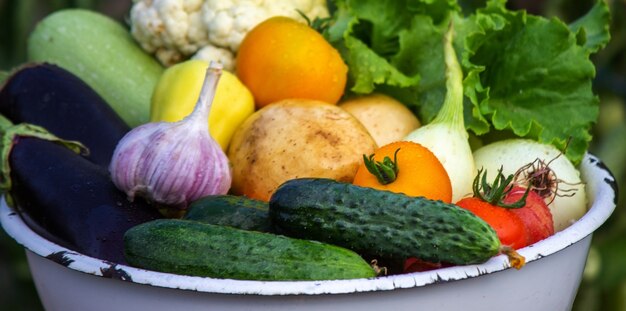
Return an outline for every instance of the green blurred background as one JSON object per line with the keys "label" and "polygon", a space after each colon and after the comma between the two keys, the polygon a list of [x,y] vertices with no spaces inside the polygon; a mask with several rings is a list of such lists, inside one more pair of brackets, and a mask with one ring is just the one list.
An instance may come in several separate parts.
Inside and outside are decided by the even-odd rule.
{"label": "green blurred background", "polygon": [[[594,87],[601,100],[601,115],[594,129],[594,139],[590,151],[601,158],[614,174],[620,189],[625,189],[626,183],[626,0],[609,0],[613,16],[611,29],[612,37],[610,44],[593,58],[597,71]],[[574,307],[575,311],[611,311],[626,310],[626,212],[624,208],[626,201],[626,191],[622,190],[620,195],[617,209],[611,218],[594,236],[591,250],[584,276]],[[73,1],[57,0],[0,0],[0,71],[7,71],[25,61],[26,39],[38,20],[56,10],[69,7],[80,7],[100,11],[126,24],[132,0],[77,0]],[[0,305],[3,310],[43,310],[33,285],[23,249],[0,229]],[[510,0],[508,4],[513,9],[525,9],[531,13],[550,17],[555,16],[569,22],[584,14],[592,4],[594,0]],[[463,5],[469,7],[480,6],[485,0],[463,0]]]}

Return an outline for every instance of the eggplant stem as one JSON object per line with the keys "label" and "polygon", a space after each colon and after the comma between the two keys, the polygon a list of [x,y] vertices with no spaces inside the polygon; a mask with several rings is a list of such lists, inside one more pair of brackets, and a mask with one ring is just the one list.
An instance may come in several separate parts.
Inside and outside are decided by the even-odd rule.
{"label": "eggplant stem", "polygon": [[0,134],[2,134],[8,130],[9,128],[13,126],[13,124],[9,119],[2,115],[0,115]]}
{"label": "eggplant stem", "polygon": [[9,161],[10,154],[14,145],[17,141],[17,137],[32,137],[57,143],[62,145],[79,154],[86,155],[90,152],[84,145],[77,141],[64,140],[48,132],[45,128],[35,125],[27,123],[22,123],[14,125],[7,119],[0,119],[0,169],[0,193],[9,191],[12,187],[11,178],[11,169]]}

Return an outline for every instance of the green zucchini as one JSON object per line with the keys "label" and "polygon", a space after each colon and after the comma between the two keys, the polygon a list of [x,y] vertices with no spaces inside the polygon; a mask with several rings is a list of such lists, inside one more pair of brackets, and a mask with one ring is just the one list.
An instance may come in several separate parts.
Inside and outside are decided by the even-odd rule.
{"label": "green zucchini", "polygon": [[204,197],[195,201],[189,206],[186,214],[183,219],[198,221],[211,224],[227,226],[245,230],[265,232],[271,232],[271,227],[268,214],[268,203],[263,201],[253,199],[241,196],[227,195],[216,195]]}
{"label": "green zucchini", "polygon": [[302,178],[288,181],[281,185],[270,199],[270,219],[278,232],[293,237],[311,239],[345,247],[363,255],[374,255],[382,258],[401,259],[415,257],[432,262],[443,262],[460,265],[484,262],[499,252],[501,245],[495,231],[485,222],[470,212],[451,204],[384,191],[361,187],[328,179],[314,178]]}
{"label": "green zucchini", "polygon": [[145,223],[134,227],[127,231],[124,238],[125,255],[127,262],[134,266],[150,270],[186,275],[220,278],[254,280],[318,280],[368,278],[376,275],[373,268],[362,258],[352,251],[339,247],[312,241],[295,239],[283,236],[202,223],[188,220],[170,219],[163,219]]}
{"label": "green zucchini", "polygon": [[163,71],[163,67],[150,55],[141,49],[124,26],[115,20],[98,12],[81,9],[64,9],[52,13],[39,22],[29,37],[27,43],[28,61],[53,63],[71,72],[89,85],[106,101],[129,126],[133,127],[148,122],[152,93]]}
{"label": "green zucchini", "polygon": [[7,80],[10,75],[9,73],[4,71],[0,71],[0,88],[2,88],[4,81]]}

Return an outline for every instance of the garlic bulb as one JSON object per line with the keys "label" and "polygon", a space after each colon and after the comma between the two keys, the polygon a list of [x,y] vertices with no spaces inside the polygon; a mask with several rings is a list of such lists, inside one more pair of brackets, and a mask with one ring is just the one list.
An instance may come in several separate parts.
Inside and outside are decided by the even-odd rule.
{"label": "garlic bulb", "polygon": [[222,69],[217,63],[211,62],[206,74],[199,99],[192,113],[179,122],[157,122],[145,124],[133,129],[122,138],[116,147],[109,169],[112,180],[116,186],[127,194],[130,200],[140,196],[162,208],[182,211],[194,200],[207,195],[226,194],[230,187],[232,178],[228,159],[217,142],[210,135],[207,121]]}

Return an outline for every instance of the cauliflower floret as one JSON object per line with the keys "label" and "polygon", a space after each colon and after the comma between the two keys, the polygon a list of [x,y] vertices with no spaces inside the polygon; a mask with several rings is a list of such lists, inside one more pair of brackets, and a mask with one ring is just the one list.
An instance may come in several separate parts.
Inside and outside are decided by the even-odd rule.
{"label": "cauliflower floret", "polygon": [[234,72],[235,66],[235,57],[233,53],[229,50],[222,48],[216,47],[211,45],[207,45],[199,50],[199,51],[192,56],[192,59],[196,59],[203,60],[208,62],[212,61],[216,61],[222,64],[223,68],[224,69],[230,72]]}
{"label": "cauliflower floret", "polygon": [[[248,31],[264,20],[277,15],[287,16],[304,21],[297,11],[299,10],[311,19],[328,16],[326,0],[134,0],[130,13],[131,33],[144,50],[155,55],[158,60],[165,66],[169,66],[188,58],[201,50],[200,54],[194,58],[221,61],[226,68],[229,57],[226,51],[231,53],[230,62],[234,64],[234,57],[242,40]],[[213,56],[217,59],[206,59]]]}
{"label": "cauliflower floret", "polygon": [[328,12],[326,4],[326,0],[246,0],[234,1],[212,0],[205,0],[202,9],[203,20],[209,35],[209,41],[213,44],[222,47],[228,48],[234,52],[238,51],[239,46],[245,35],[259,23],[271,17],[281,15],[304,21],[298,10],[312,20],[316,17],[324,17],[328,16]]}
{"label": "cauliflower floret", "polygon": [[161,63],[168,66],[181,61],[209,43],[207,31],[202,21],[201,8],[204,0],[135,0],[130,12],[131,28],[131,34],[147,52],[154,53]]}

